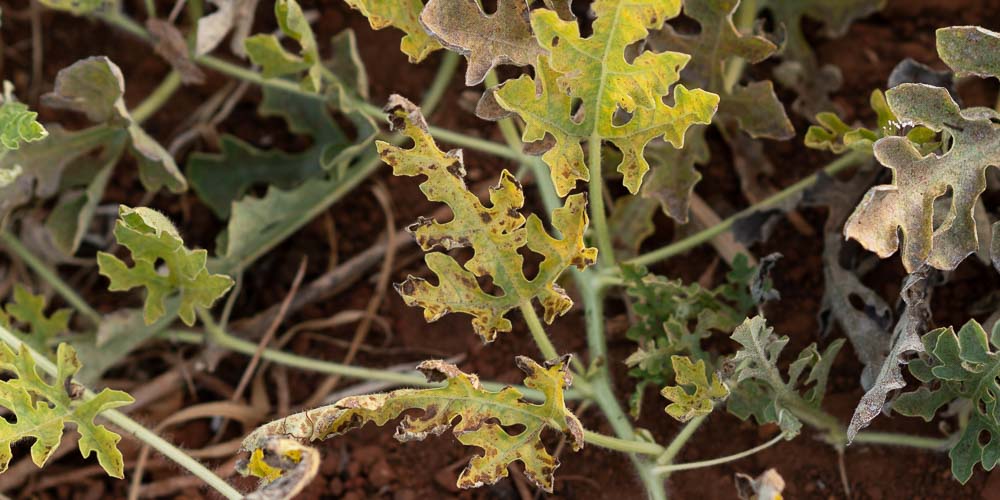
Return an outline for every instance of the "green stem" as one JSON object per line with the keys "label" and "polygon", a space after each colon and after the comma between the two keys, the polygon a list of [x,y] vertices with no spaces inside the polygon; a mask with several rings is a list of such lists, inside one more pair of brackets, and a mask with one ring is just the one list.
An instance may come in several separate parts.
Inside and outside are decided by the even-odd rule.
{"label": "green stem", "polygon": [[534,341],[538,347],[545,360],[555,360],[560,356],[546,333],[536,312],[530,301],[526,301],[519,306],[520,309]]}
{"label": "green stem", "polygon": [[[726,62],[722,85],[723,90],[726,94],[730,94],[744,72],[747,65],[747,60],[741,57],[731,58],[727,63]],[[756,19],[757,10],[757,0],[743,0],[740,4],[736,14],[735,25],[740,32],[745,33],[750,32]]]}
{"label": "green stem", "polygon": [[599,260],[603,268],[611,269],[615,264],[615,260],[612,242],[610,234],[603,194],[604,182],[602,174],[602,153],[601,148],[602,142],[600,136],[595,133],[590,138],[588,142],[588,165],[590,178],[588,186],[591,220],[591,226],[595,233],[599,254]]}
{"label": "green stem", "polygon": [[155,0],[145,0],[144,3],[145,9],[148,17],[154,20],[157,16],[155,2]]}
{"label": "green stem", "polygon": [[154,114],[158,110],[164,106],[173,94],[177,91],[181,84],[181,76],[178,71],[172,70],[162,82],[141,103],[130,112],[131,117],[136,123],[141,124]]}
{"label": "green stem", "polygon": [[431,116],[443,97],[456,70],[460,61],[460,57],[458,53],[450,51],[446,51],[438,68],[436,75],[429,88],[423,97],[421,107],[426,117]]}
{"label": "green stem", "polygon": [[776,444],[785,438],[780,432],[779,434],[767,442],[756,447],[734,454],[709,460],[679,464],[663,465],[653,468],[653,472],[658,475],[666,475],[672,472],[695,469],[714,466],[738,460],[755,454]]}
{"label": "green stem", "polygon": [[[818,172],[801,180],[766,199],[727,218],[716,225],[705,229],[684,239],[629,260],[627,264],[638,265],[649,265],[685,252],[706,242],[730,229],[736,221],[756,211],[771,207],[780,203],[815,184],[819,174]],[[870,154],[866,152],[853,151],[826,165],[820,172],[831,175],[851,167],[869,158]]]}
{"label": "green stem", "polygon": [[584,438],[586,443],[608,449],[629,453],[635,453],[656,456],[662,454],[664,451],[663,447],[656,443],[634,440],[627,440],[604,435],[588,430],[584,430]]}
{"label": "green stem", "polygon": [[910,447],[915,448],[942,451],[947,450],[954,442],[954,438],[934,438],[902,434],[867,431],[863,431],[855,436],[853,443],[874,444]]}
{"label": "green stem", "polygon": [[695,433],[700,426],[706,421],[708,415],[702,415],[694,418],[686,423],[679,433],[678,433],[667,447],[662,455],[657,459],[657,463],[665,465],[671,464],[678,455],[682,449]]}
{"label": "green stem", "polygon": [[0,242],[27,264],[36,274],[44,280],[71,306],[90,321],[95,326],[99,326],[102,320],[102,315],[95,310],[69,285],[62,280],[55,271],[51,269],[22,244],[14,235],[4,229],[0,234]]}
{"label": "green stem", "polygon": [[[202,464],[156,434],[117,410],[105,410],[99,414],[111,423],[145,443],[193,474],[228,499],[240,499],[244,496],[224,480]],[[45,356],[36,352],[7,330],[0,326],[0,339],[16,350],[20,349],[23,344],[35,361],[36,366],[40,368],[51,377],[56,377],[58,373],[57,367]],[[96,395],[88,389],[84,394],[83,399],[88,402]]]}

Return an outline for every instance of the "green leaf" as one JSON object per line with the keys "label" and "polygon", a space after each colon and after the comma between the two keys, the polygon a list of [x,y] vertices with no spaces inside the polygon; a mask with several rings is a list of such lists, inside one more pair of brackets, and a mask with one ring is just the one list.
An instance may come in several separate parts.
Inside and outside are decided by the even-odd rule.
{"label": "green leaf", "polygon": [[494,13],[486,14],[476,0],[430,0],[424,8],[419,19],[426,30],[444,46],[465,56],[467,60],[466,85],[473,86],[482,83],[489,71],[499,64],[511,64],[522,66],[534,64],[538,56],[544,53],[532,33],[528,18],[529,5],[523,0],[500,0]]}
{"label": "green leaf", "polygon": [[903,415],[918,416],[930,421],[941,407],[956,400],[967,401],[971,410],[969,421],[949,452],[954,477],[964,484],[970,479],[977,464],[981,464],[985,470],[992,470],[1000,460],[1000,414],[997,401],[1000,396],[1000,384],[997,379],[1000,373],[1000,331],[995,327],[990,337],[976,320],[970,320],[957,333],[951,328],[934,330],[923,337],[922,341],[929,355],[926,361],[916,361],[910,364],[910,372],[925,384],[917,390],[901,395],[892,407]]}
{"label": "green leaf", "polygon": [[[49,352],[49,343],[58,335],[69,331],[69,321],[72,314],[72,309],[58,309],[48,316],[44,313],[46,306],[46,302],[43,296],[33,294],[20,284],[16,284],[14,288],[13,299],[5,305],[3,310],[9,318],[20,325],[25,332],[18,337],[27,343],[38,352],[44,353]],[[0,323],[5,323],[10,327],[10,321],[0,317]]]}
{"label": "green leaf", "polygon": [[[903,84],[888,91],[886,95],[890,107],[902,123],[915,123],[937,132],[945,132],[951,139],[951,148],[942,154],[923,155],[914,143],[904,137],[887,137],[878,141],[874,147],[875,157],[885,166],[893,171],[893,184],[872,187],[845,225],[844,235],[857,241],[883,258],[889,257],[901,246],[904,267],[911,273],[925,263],[938,269],[951,270],[979,247],[973,215],[974,206],[986,187],[984,171],[991,165],[1000,165],[1000,124],[1000,113],[987,108],[961,110],[946,89],[918,84]],[[942,223],[934,227],[934,201],[951,192],[950,208]],[[896,233],[899,229],[903,235],[902,245]]]}
{"label": "green leaf", "polygon": [[1000,34],[977,26],[959,26],[938,29],[936,33],[937,39],[937,50],[940,58],[951,68],[961,76],[974,75],[986,78],[992,77],[1000,79]]}
{"label": "green leaf", "polygon": [[[566,434],[574,451],[583,448],[583,428],[575,416],[565,407],[564,390],[571,385],[572,376],[568,370],[568,356],[542,366],[525,356],[517,356],[516,363],[526,374],[525,385],[542,393],[546,399],[539,405],[524,402],[522,393],[510,386],[494,393],[483,389],[477,376],[464,373],[455,366],[440,360],[425,361],[418,367],[430,381],[444,381],[444,387],[428,389],[401,389],[388,393],[348,397],[334,404],[285,417],[258,428],[243,441],[243,449],[254,452],[272,436],[285,436],[304,441],[324,440],[363,426],[371,421],[380,426],[407,413],[396,429],[395,438],[401,441],[422,440],[432,434],[439,435],[451,427],[459,443],[483,449],[484,453],[473,458],[457,480],[458,488],[471,488],[493,484],[507,475],[507,467],[516,460],[522,462],[526,477],[541,489],[552,492],[553,472],[559,465],[559,461],[548,453],[541,439],[542,431],[549,427]],[[518,434],[512,436],[507,429],[511,426],[523,427]],[[418,409],[421,413],[408,413]]]}
{"label": "green leaf", "polygon": [[[643,52],[630,62],[626,58],[626,48],[647,37],[650,29],[660,29],[666,20],[679,14],[680,0],[647,0],[640,2],[620,2],[612,0],[599,0],[591,6],[596,15],[591,36],[582,39],[577,21],[564,21],[553,11],[539,8],[531,13],[531,25],[542,47],[551,53],[549,57],[540,57],[535,65],[535,79],[525,76],[506,82],[495,91],[496,102],[505,109],[516,113],[527,123],[522,139],[527,143],[545,140],[548,133],[552,140],[544,143],[542,159],[548,164],[558,194],[563,197],[574,187],[577,180],[590,180],[585,168],[580,140],[608,140],[622,152],[622,159],[617,168],[624,176],[623,183],[633,194],[637,192],[650,166],[644,156],[645,145],[659,136],[679,149],[683,146],[685,132],[692,124],[709,124],[718,104],[718,96],[701,90],[689,90],[682,85],[675,86],[672,95],[674,106],[663,103],[690,56],[675,52]],[[616,117],[620,109],[631,114],[623,124]]]}
{"label": "green leaf", "polygon": [[13,86],[9,82],[3,81],[3,98],[0,102],[0,153],[5,151],[18,149],[22,142],[33,142],[45,138],[48,134],[44,127],[36,119],[38,113],[30,111],[26,105],[15,100],[12,91]]}
{"label": "green leaf", "polygon": [[284,49],[276,36],[271,34],[257,34],[246,39],[244,45],[247,55],[254,64],[261,66],[263,76],[267,79],[289,75],[297,75],[304,71],[306,75],[301,79],[300,88],[310,92],[322,92],[323,69],[318,47],[313,32],[299,4],[294,0],[277,0],[274,6],[275,16],[282,32],[300,45],[300,51],[298,55],[290,53]]}
{"label": "green leaf", "polygon": [[[426,321],[434,321],[449,312],[460,312],[472,315],[474,330],[488,342],[493,341],[497,333],[511,331],[511,322],[504,317],[509,310],[539,299],[544,309],[544,320],[549,323],[569,310],[573,300],[554,282],[569,266],[584,269],[595,261],[598,250],[584,246],[583,235],[588,223],[585,197],[580,194],[570,196],[563,207],[554,211],[551,217],[553,227],[563,238],[557,239],[549,235],[536,215],[525,218],[519,211],[525,201],[522,188],[512,174],[504,170],[497,186],[490,189],[491,206],[487,207],[466,187],[462,153],[458,151],[443,152],[436,145],[418,108],[404,98],[393,95],[386,109],[393,129],[414,140],[413,148],[405,149],[382,142],[377,143],[379,154],[397,176],[426,176],[419,188],[430,201],[444,203],[452,209],[453,219],[445,223],[423,218],[409,228],[423,251],[471,247],[475,255],[462,266],[444,252],[427,253],[425,260],[438,279],[438,286],[412,275],[396,287],[406,303],[423,307]],[[523,271],[523,258],[518,249],[525,248],[544,257],[533,280],[526,278]],[[504,295],[492,295],[482,290],[475,279],[489,276]]]}
{"label": "green leaf", "polygon": [[121,437],[93,421],[100,412],[130,404],[135,400],[123,391],[105,389],[93,397],[81,396],[82,388],[71,380],[81,367],[73,348],[66,344],[60,344],[57,350],[57,375],[51,384],[44,381],[38,373],[32,355],[24,344],[16,354],[6,343],[0,347],[0,369],[12,373],[13,377],[0,382],[0,405],[13,413],[15,422],[0,419],[0,473],[6,471],[12,456],[11,445],[27,438],[35,438],[31,448],[32,461],[39,467],[43,466],[59,446],[65,425],[72,422],[81,436],[78,444],[84,459],[94,451],[102,468],[112,477],[123,478],[123,458],[116,446]]}
{"label": "green leaf", "polygon": [[[190,250],[184,247],[182,239],[174,226],[164,215],[146,207],[130,208],[123,205],[119,207],[119,217],[114,232],[117,242],[130,250],[135,265],[131,268],[112,254],[99,252],[97,257],[100,274],[109,278],[111,291],[126,291],[136,287],[145,287],[147,292],[143,316],[147,325],[153,323],[165,314],[165,299],[177,292],[180,296],[179,317],[189,326],[195,323],[195,307],[208,308],[231,288],[233,280],[227,276],[218,274],[209,274],[206,268],[207,251],[203,250]],[[162,260],[166,273],[162,275],[155,266]]]}
{"label": "green leaf", "polygon": [[727,382],[733,393],[727,403],[727,408],[731,413],[744,420],[753,415],[759,424],[774,422],[779,424],[786,435],[794,436],[802,425],[789,409],[802,405],[818,409],[824,396],[830,368],[845,339],[836,339],[821,354],[814,343],[805,348],[789,366],[787,381],[778,368],[777,364],[781,353],[788,341],[788,337],[777,337],[761,315],[748,319],[736,329],[731,338],[742,346],[731,359],[733,383]]}
{"label": "green leaf", "polygon": [[[265,86],[258,112],[261,116],[278,116],[284,119],[290,131],[310,137],[311,145],[301,152],[287,153],[283,151],[259,149],[232,135],[226,135],[221,138],[221,154],[193,153],[187,165],[187,173],[193,189],[218,217],[225,219],[229,218],[233,203],[239,200],[256,186],[265,185],[288,191],[308,182],[318,182],[320,177],[328,173],[334,178],[341,176],[347,165],[369,146],[377,130],[371,119],[354,111],[345,115],[355,128],[354,140],[345,132],[322,103],[313,98]],[[335,47],[345,43],[353,47],[353,34],[337,36]]]}
{"label": "green leaf", "polygon": [[408,55],[411,63],[421,62],[429,54],[441,48],[440,44],[429,34],[425,30],[420,23],[421,11],[424,7],[422,0],[344,0],[349,6],[361,12],[368,20],[373,29],[378,30],[391,26],[407,33],[401,40],[400,48],[402,52]]}
{"label": "green leaf", "polygon": [[[695,417],[708,415],[713,410],[715,402],[723,400],[729,395],[729,390],[719,379],[718,374],[712,373],[710,382],[707,374],[708,370],[704,360],[699,360],[694,364],[688,357],[678,356],[671,356],[672,364],[676,380],[676,386],[669,386],[662,389],[661,395],[672,402],[666,408],[666,412],[672,417],[682,422],[686,422]],[[685,387],[692,386],[695,392],[691,393]]]}

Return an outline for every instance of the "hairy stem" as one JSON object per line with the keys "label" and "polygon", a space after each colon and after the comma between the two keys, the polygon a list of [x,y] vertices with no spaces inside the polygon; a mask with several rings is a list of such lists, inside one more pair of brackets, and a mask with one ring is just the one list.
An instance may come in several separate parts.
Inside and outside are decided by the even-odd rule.
{"label": "hairy stem", "polygon": [[172,70],[160,84],[136,107],[130,112],[131,116],[136,123],[141,124],[153,115],[157,111],[165,105],[170,98],[179,88],[181,84],[181,76],[178,71]]}
{"label": "hairy stem", "polygon": [[954,438],[935,438],[902,434],[868,431],[862,431],[857,434],[854,439],[853,443],[875,444],[910,447],[915,448],[942,451],[948,450],[954,442]]}
{"label": "hairy stem", "polygon": [[662,465],[654,468],[653,472],[658,475],[666,475],[673,472],[715,466],[738,460],[755,454],[776,444],[784,439],[784,435],[779,434],[767,442],[756,447],[734,454],[709,460],[679,464]]}
{"label": "hairy stem", "polygon": [[702,415],[694,418],[688,421],[667,447],[664,452],[657,460],[657,464],[670,465],[683,448],[707,418],[707,415]]}
{"label": "hairy stem", "polygon": [[634,265],[649,265],[664,260],[692,249],[710,240],[716,236],[730,229],[736,221],[756,211],[774,206],[814,185],[820,173],[832,175],[858,164],[870,157],[867,152],[853,151],[831,162],[818,172],[803,179],[775,194],[725,219],[716,225],[705,229],[684,239],[629,260],[627,263]]}
{"label": "hairy stem", "polygon": [[545,360],[555,360],[560,356],[545,331],[539,318],[530,301],[521,303],[519,307],[526,322],[533,339]]}
{"label": "hairy stem", "polygon": [[22,260],[40,277],[44,280],[72,307],[85,317],[95,326],[99,326],[103,317],[85,301],[72,287],[61,279],[55,271],[51,269],[22,244],[13,234],[5,230],[0,230],[0,242],[10,251]]}
{"label": "hairy stem", "polygon": [[602,174],[602,155],[601,146],[602,142],[599,136],[595,133],[590,138],[588,142],[588,165],[590,177],[588,188],[591,219],[591,226],[595,233],[597,245],[599,252],[599,260],[603,268],[611,268],[616,264],[603,195],[604,181]]}
{"label": "hairy stem", "polygon": [[588,430],[584,430],[584,438],[586,443],[608,449],[629,453],[635,453],[656,456],[663,453],[663,447],[656,443],[636,440],[626,440],[608,436]]}
{"label": "hairy stem", "polygon": [[[224,480],[195,459],[156,434],[117,410],[102,411],[99,415],[127,433],[144,442],[200,479],[227,499],[240,499],[244,496]],[[58,373],[57,368],[46,356],[36,352],[25,344],[25,346],[35,361],[37,367],[52,377],[56,377]],[[16,350],[21,348],[22,343],[15,335],[0,326],[0,339]],[[83,396],[83,400],[90,400],[96,395],[88,389]]]}

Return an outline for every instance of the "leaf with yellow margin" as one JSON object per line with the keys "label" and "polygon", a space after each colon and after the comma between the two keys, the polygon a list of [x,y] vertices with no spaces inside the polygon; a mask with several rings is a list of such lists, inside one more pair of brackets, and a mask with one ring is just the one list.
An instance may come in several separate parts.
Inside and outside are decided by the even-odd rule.
{"label": "leaf with yellow margin", "polygon": [[685,131],[693,124],[709,124],[720,99],[714,94],[677,85],[672,93],[673,107],[663,103],[690,57],[676,52],[642,52],[630,62],[626,59],[626,48],[646,38],[650,29],[660,29],[666,20],[680,13],[680,0],[647,0],[626,2],[599,0],[590,6],[596,15],[591,36],[582,38],[576,21],[564,21],[552,10],[538,9],[532,12],[531,25],[541,45],[551,54],[535,63],[536,79],[526,76],[506,82],[495,91],[496,102],[505,109],[516,113],[527,123],[522,139],[526,142],[542,141],[549,134],[555,142],[542,157],[549,166],[558,195],[564,196],[574,187],[577,180],[590,180],[584,167],[581,140],[597,139],[610,141],[623,153],[617,169],[624,175],[623,184],[633,193],[637,192],[649,167],[644,155],[646,144],[659,136],[678,148],[683,147]]}
{"label": "leaf with yellow margin", "polygon": [[[585,247],[583,236],[588,224],[585,196],[581,194],[570,196],[564,206],[552,214],[552,226],[563,236],[560,240],[549,235],[536,215],[525,218],[519,211],[524,202],[523,189],[511,173],[504,171],[497,186],[490,189],[490,206],[485,206],[466,186],[462,152],[455,150],[445,153],[437,147],[418,108],[403,97],[395,95],[390,98],[387,110],[392,128],[413,140],[414,146],[408,150],[383,142],[376,144],[382,160],[391,166],[396,176],[427,176],[420,186],[429,201],[446,203],[454,213],[454,219],[445,223],[423,218],[408,228],[424,251],[471,247],[475,254],[463,266],[444,252],[427,253],[425,261],[438,278],[438,286],[412,275],[395,287],[406,303],[423,307],[426,321],[434,321],[449,312],[460,312],[472,315],[474,330],[488,342],[493,341],[497,333],[511,331],[512,324],[504,316],[510,310],[538,299],[543,306],[545,321],[551,323],[555,317],[568,311],[573,301],[554,281],[571,265],[584,269],[596,260],[597,249]],[[529,280],[523,273],[524,258],[518,252],[523,247],[544,257],[534,278]],[[504,295],[492,295],[482,290],[476,280],[488,276]]]}
{"label": "leaf with yellow margin", "polygon": [[95,424],[94,420],[100,412],[130,404],[134,401],[132,397],[121,391],[106,389],[91,397],[82,397],[83,389],[71,380],[81,366],[73,348],[67,344],[59,344],[57,351],[57,375],[51,384],[42,379],[37,371],[35,361],[24,343],[16,353],[5,343],[0,343],[0,370],[14,374],[11,378],[0,382],[0,406],[12,412],[15,419],[11,421],[0,419],[0,473],[5,472],[12,457],[11,445],[28,438],[34,438],[30,451],[32,461],[41,468],[59,447],[66,423],[74,423],[80,436],[79,447],[85,459],[94,451],[102,468],[111,476],[121,479],[123,475],[123,456],[116,446],[121,437],[103,426]]}
{"label": "leaf with yellow margin", "polygon": [[[696,417],[710,414],[714,407],[715,401],[724,400],[729,394],[729,390],[719,379],[718,375],[713,373],[710,381],[707,373],[708,369],[704,360],[699,360],[694,364],[689,357],[674,355],[671,359],[677,385],[664,387],[661,391],[661,395],[672,402],[666,408],[666,412],[672,417],[682,422],[686,422]],[[684,387],[692,386],[695,392],[691,393]]]}
{"label": "leaf with yellow margin", "polygon": [[421,12],[424,7],[422,0],[344,0],[349,6],[361,12],[368,20],[373,29],[378,30],[391,26],[407,33],[401,40],[400,50],[409,56],[410,62],[415,63],[422,61],[429,54],[441,48],[440,44],[429,34],[425,30],[419,21]]}
{"label": "leaf with yellow margin", "polygon": [[247,500],[291,499],[296,497],[317,475],[321,458],[318,451],[295,440],[281,436],[268,436],[259,443],[259,447],[253,450],[248,460],[238,462],[236,468],[243,476],[253,476],[261,479],[261,487],[256,491],[245,496]]}
{"label": "leaf with yellow margin", "polygon": [[[473,458],[457,480],[458,488],[472,488],[493,484],[507,475],[508,466],[517,460],[523,464],[525,476],[544,491],[552,492],[554,471],[560,462],[547,451],[541,439],[542,430],[550,428],[566,433],[573,451],[583,448],[583,429],[577,418],[565,407],[564,390],[571,385],[572,377],[568,370],[569,356],[541,365],[524,356],[517,356],[516,363],[526,374],[525,385],[542,393],[546,399],[541,405],[524,402],[522,393],[510,386],[494,393],[483,389],[476,375],[464,373],[454,365],[440,360],[425,361],[417,367],[433,382],[444,381],[444,387],[428,389],[402,389],[387,393],[348,397],[331,405],[288,416],[260,427],[243,440],[243,449],[251,452],[251,457],[275,435],[306,441],[324,440],[363,426],[370,422],[380,426],[407,413],[397,427],[395,437],[400,441],[422,440],[430,435],[439,435],[451,428],[461,444],[483,449],[483,454]],[[273,474],[274,466],[256,469],[258,473]],[[506,429],[512,426],[524,427],[518,434],[512,434]],[[420,409],[422,413],[408,413]]]}

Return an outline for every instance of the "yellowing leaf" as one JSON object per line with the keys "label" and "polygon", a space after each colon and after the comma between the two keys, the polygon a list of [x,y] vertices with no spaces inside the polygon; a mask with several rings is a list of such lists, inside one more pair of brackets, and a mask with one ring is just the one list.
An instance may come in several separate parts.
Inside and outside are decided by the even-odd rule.
{"label": "yellowing leaf", "polygon": [[[418,367],[430,381],[445,381],[444,387],[429,389],[401,389],[388,393],[348,397],[332,405],[289,416],[260,427],[244,440],[243,448],[253,453],[273,436],[285,436],[300,440],[324,440],[363,426],[371,421],[380,426],[407,413],[399,424],[395,436],[400,441],[422,440],[430,435],[439,435],[451,428],[460,443],[483,449],[483,454],[474,457],[458,479],[458,488],[471,488],[492,484],[507,476],[507,466],[516,461],[523,463],[525,476],[540,488],[552,492],[554,470],[559,466],[558,460],[549,454],[541,440],[542,430],[550,428],[566,433],[573,451],[583,448],[583,430],[579,420],[565,407],[564,390],[571,385],[572,377],[568,371],[568,356],[542,366],[524,356],[517,356],[517,366],[526,373],[525,385],[543,393],[546,401],[539,405],[524,402],[522,393],[510,387],[494,393],[483,389],[477,376],[465,373],[453,365],[439,360],[425,361]],[[511,425],[524,427],[518,434],[512,434],[507,430]],[[271,469],[259,468],[259,472],[270,473]],[[419,409],[421,413],[408,413]]]}
{"label": "yellowing leaf", "polygon": [[[709,382],[705,360],[699,360],[693,364],[690,358],[682,356],[672,356],[671,360],[677,385],[665,387],[661,390],[661,395],[672,402],[666,408],[666,412],[672,417],[684,423],[695,417],[707,415],[713,410],[715,401],[725,399],[729,393],[729,389],[719,380],[718,375],[713,373]],[[689,393],[685,386],[693,386],[695,393]]]}
{"label": "yellowing leaf", "polygon": [[[541,8],[532,12],[531,25],[542,46],[551,53],[549,57],[540,57],[536,65],[536,80],[526,76],[505,83],[494,94],[499,105],[518,114],[526,123],[523,140],[527,142],[540,141],[551,135],[555,142],[542,157],[549,166],[558,195],[564,196],[574,187],[577,180],[590,180],[584,165],[580,141],[586,139],[609,140],[623,153],[617,169],[624,175],[623,184],[634,194],[650,166],[644,157],[645,146],[654,138],[661,137],[679,149],[683,147],[685,131],[692,125],[709,123],[718,104],[718,96],[701,90],[690,90],[678,84],[673,92],[673,107],[664,104],[664,100],[690,56],[674,52],[644,52],[628,63],[625,48],[647,36],[650,30],[661,28],[666,20],[680,12],[680,0],[646,0],[635,2],[600,0],[591,5],[597,17],[593,25],[594,35],[582,39],[576,21],[564,21],[553,11]],[[619,109],[631,114],[623,124],[618,118]]]}
{"label": "yellowing leaf", "polygon": [[[911,141],[902,137],[888,137],[878,141],[874,147],[876,159],[893,171],[893,184],[873,186],[845,224],[844,233],[883,258],[890,256],[901,246],[896,230],[901,230],[903,235],[902,250],[903,265],[911,273],[925,263],[942,270],[953,270],[964,258],[979,249],[973,212],[977,200],[986,188],[985,171],[990,165],[1000,165],[1000,114],[986,107],[961,110],[946,89],[919,84],[904,84],[888,91],[886,95],[890,108],[902,122],[920,125],[937,132],[946,132],[952,139],[951,148],[942,154],[923,155]],[[934,201],[951,190],[950,208],[942,223],[934,228]]]}
{"label": "yellowing leaf", "polygon": [[444,46],[465,56],[468,62],[466,74],[466,86],[472,86],[481,83],[492,68],[500,64],[510,64],[525,66],[533,64],[539,55],[544,53],[533,36],[528,20],[528,6],[524,0],[499,0],[495,13],[486,15],[476,0],[429,0],[420,16],[420,22]]}
{"label": "yellowing leaf", "polygon": [[424,7],[422,0],[344,0],[348,5],[357,10],[367,17],[372,28],[378,30],[391,26],[403,31],[407,34],[402,38],[400,46],[402,52],[408,55],[410,62],[416,63],[421,61],[429,54],[441,48],[440,44],[425,31],[419,20],[421,11]]}
{"label": "yellowing leaf", "polygon": [[237,470],[243,474],[261,478],[262,487],[245,497],[249,500],[288,499],[295,498],[317,475],[321,458],[319,453],[316,449],[306,446],[295,440],[280,436],[268,436],[260,442],[258,447],[252,451],[249,460],[237,462]]}
{"label": "yellowing leaf", "polygon": [[[165,314],[165,298],[177,292],[180,296],[179,316],[188,326],[195,323],[195,307],[208,308],[233,285],[233,280],[227,276],[219,274],[210,274],[206,269],[207,252],[202,249],[193,251],[184,247],[183,241],[173,224],[163,215],[149,208],[141,207],[133,209],[122,205],[119,209],[119,217],[114,232],[117,241],[130,250],[135,265],[131,268],[112,254],[99,252],[97,256],[100,273],[110,279],[109,291],[126,291],[136,287],[145,287],[147,292],[143,316],[147,325],[153,323]],[[160,261],[167,271],[162,275],[155,266]]]}
{"label": "yellowing leaf", "polygon": [[[425,309],[425,319],[433,322],[448,312],[460,312],[472,315],[474,330],[488,342],[494,340],[497,332],[511,331],[511,323],[504,316],[511,309],[538,299],[543,306],[547,323],[572,307],[572,299],[554,282],[568,266],[587,267],[595,261],[598,250],[584,246],[583,235],[588,223],[583,195],[570,195],[564,206],[552,214],[552,226],[563,236],[560,240],[548,235],[537,215],[524,217],[519,211],[524,202],[523,190],[512,174],[504,170],[498,185],[490,190],[490,207],[484,206],[464,183],[465,170],[461,151],[442,152],[436,145],[418,108],[401,96],[392,96],[387,109],[392,127],[413,140],[414,147],[406,150],[383,142],[377,144],[382,159],[400,176],[427,176],[420,188],[430,201],[446,203],[454,213],[454,219],[444,223],[422,218],[409,229],[424,250],[471,247],[475,255],[463,266],[445,253],[436,252],[427,254],[426,263],[438,278],[438,286],[412,276],[396,287],[408,305],[419,305]],[[529,280],[523,273],[523,257],[517,252],[523,247],[543,256],[536,276]],[[498,296],[485,293],[476,281],[477,277],[490,277],[503,294]]]}
{"label": "yellowing leaf", "polygon": [[30,352],[24,343],[16,353],[4,342],[0,347],[0,369],[13,374],[12,378],[0,382],[0,406],[12,412],[17,421],[11,422],[0,418],[0,473],[5,472],[12,457],[11,445],[27,438],[35,438],[31,448],[31,458],[37,466],[42,467],[56,450],[61,440],[65,424],[74,423],[80,435],[79,447],[85,459],[94,451],[102,468],[110,475],[119,479],[123,477],[123,458],[116,446],[121,437],[103,426],[95,424],[94,420],[100,412],[130,404],[135,400],[127,394],[120,391],[105,389],[93,397],[81,399],[80,388],[71,380],[81,367],[75,352],[68,344],[60,344],[57,351],[57,375],[51,385],[40,377]]}

